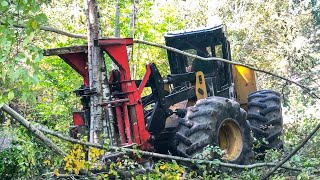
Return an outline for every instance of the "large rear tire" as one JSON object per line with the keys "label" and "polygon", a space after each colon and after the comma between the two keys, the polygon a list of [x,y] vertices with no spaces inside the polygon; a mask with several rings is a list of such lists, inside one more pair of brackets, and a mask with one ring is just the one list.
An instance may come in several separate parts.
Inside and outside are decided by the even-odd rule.
{"label": "large rear tire", "polygon": [[177,134],[177,139],[178,143],[177,150],[179,154],[188,157],[193,157],[197,154],[202,152],[204,147],[208,145],[217,146],[224,150],[224,154],[222,158],[216,153],[212,154],[211,159],[220,158],[224,161],[239,164],[246,164],[251,156],[252,154],[251,147],[252,149],[252,139],[248,122],[246,120],[246,112],[242,109],[238,103],[232,100],[221,97],[210,97],[198,101],[194,106],[189,108],[186,117],[180,121]]}
{"label": "large rear tire", "polygon": [[260,155],[264,156],[266,150],[275,149],[283,149],[283,122],[281,106],[281,101],[280,94],[274,91],[270,90],[261,90],[251,93],[248,97],[248,114],[247,118],[250,124],[253,134],[257,141],[255,144],[257,145],[254,151]]}

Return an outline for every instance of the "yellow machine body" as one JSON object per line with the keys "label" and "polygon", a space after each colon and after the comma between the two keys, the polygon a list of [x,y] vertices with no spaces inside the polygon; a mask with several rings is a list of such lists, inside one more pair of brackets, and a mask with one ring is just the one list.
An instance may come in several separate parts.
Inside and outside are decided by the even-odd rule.
{"label": "yellow machine body", "polygon": [[234,80],[236,95],[236,99],[239,103],[243,109],[247,110],[247,106],[248,100],[247,98],[249,94],[257,90],[256,79],[255,72],[252,70],[242,66],[234,65],[232,68]]}

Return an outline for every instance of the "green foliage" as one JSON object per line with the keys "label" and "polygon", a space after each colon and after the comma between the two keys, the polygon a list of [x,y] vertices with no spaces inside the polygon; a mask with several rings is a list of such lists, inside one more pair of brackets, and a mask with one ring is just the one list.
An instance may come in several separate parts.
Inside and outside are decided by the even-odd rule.
{"label": "green foliage", "polygon": [[144,175],[137,176],[135,179],[141,180],[144,179],[166,179],[171,180],[176,179],[180,179],[185,172],[185,168],[181,166],[174,161],[172,162],[165,162],[159,161],[155,166],[155,171]]}
{"label": "green foliage", "polygon": [[[159,43],[164,43],[163,35],[168,31],[212,25],[219,20],[215,17],[221,17],[226,26],[231,45],[233,60],[246,63],[296,79],[300,82],[313,88],[314,92],[319,92],[318,84],[319,73],[319,47],[318,32],[320,21],[319,1],[315,0],[289,1],[239,1],[222,0],[215,2],[206,1],[146,0],[136,1],[135,26],[131,26],[132,0],[121,1],[120,8],[120,31],[121,37],[131,37]],[[50,128],[62,132],[68,132],[72,110],[80,110],[79,101],[72,92],[82,84],[82,78],[71,68],[58,57],[43,58],[41,49],[85,44],[85,40],[74,39],[38,30],[41,25],[48,25],[74,33],[85,34],[86,30],[86,19],[82,1],[78,0],[53,1],[47,4],[43,1],[0,0],[0,104],[9,101],[20,108],[29,120],[46,125]],[[64,160],[56,157],[28,132],[6,121],[9,125],[2,127],[14,134],[14,140],[10,148],[0,152],[0,179],[32,179],[39,175],[54,171],[58,174],[57,168],[65,168],[70,173],[78,172],[89,164],[83,158],[83,149],[73,147],[55,138],[52,140],[71,154]],[[285,120],[297,120],[287,125],[285,135],[285,154],[294,148],[318,122],[319,102],[313,99],[309,99],[305,92],[284,83],[272,77],[268,77],[258,74],[259,85],[265,88],[272,88],[283,93]],[[198,166],[198,170],[192,170],[174,161],[170,162],[159,161],[155,166],[154,171],[134,177],[138,179],[257,179],[263,174],[267,172],[269,168],[260,168],[241,171],[220,171],[216,163]],[[304,148],[287,163],[288,166],[303,168],[303,172],[295,173],[281,170],[271,179],[282,179],[287,176],[294,176],[298,179],[314,179],[313,171],[320,165],[319,150],[319,134],[317,134]],[[130,64],[133,79],[138,79],[143,77],[145,73],[145,64],[152,62],[156,63],[163,77],[169,73],[169,66],[166,55],[166,51],[156,48],[138,44],[134,46],[131,55]],[[112,37],[114,32],[115,7],[117,0],[110,1],[99,1],[100,17],[102,35]],[[107,162],[108,172],[100,174],[99,178],[119,177],[117,169],[129,171],[132,175],[134,170],[143,167],[134,160],[126,156],[115,162]],[[198,157],[202,159],[210,159],[213,152],[223,155],[223,151],[215,147],[208,147]],[[276,161],[283,157],[284,152],[274,151],[268,151],[265,161]],[[107,69],[111,70],[111,61],[106,56]],[[26,28],[13,28],[18,24],[26,26]],[[102,154],[96,151],[95,160]],[[93,161],[90,165],[94,166]],[[134,154],[139,157],[138,153]]]}
{"label": "green foliage", "polygon": [[[32,84],[38,83],[38,70],[39,72],[38,64],[42,57],[42,50],[33,43],[40,25],[47,21],[46,15],[39,12],[41,3],[33,0],[27,1],[10,1],[2,0],[0,8],[1,15],[0,20],[0,42],[1,46],[0,53],[0,82],[1,86],[0,103],[11,101],[16,96],[21,96],[23,101],[27,99],[33,95],[30,92]],[[21,24],[26,26],[26,28],[20,29],[15,29],[13,25]]]}
{"label": "green foliage", "polygon": [[[32,178],[30,179],[36,178],[39,174],[43,174],[50,171],[50,164],[59,164],[55,160],[56,158],[51,151],[43,146],[42,142],[40,142],[32,136],[30,132],[27,132],[25,128],[22,127],[12,132],[13,136],[13,141],[9,147],[0,153],[0,161],[1,159],[0,168],[0,179],[19,179],[17,178],[27,179]],[[51,163],[43,163],[46,161],[51,161]]]}
{"label": "green foliage", "polygon": [[[79,107],[79,100],[75,96],[73,91],[81,86],[82,82],[80,76],[68,65],[59,58],[57,57],[52,57],[44,59],[40,64],[41,69],[39,78],[40,80],[39,85],[33,88],[37,95],[37,104],[32,109],[33,115],[39,122],[55,129],[63,130],[67,130],[69,125],[68,121],[70,122],[72,111],[77,110],[77,107]],[[59,119],[59,121],[54,121],[54,119]]]}
{"label": "green foliage", "polygon": [[319,0],[311,0],[310,3],[312,13],[313,17],[314,20],[316,25],[320,25],[320,5],[318,1]]}

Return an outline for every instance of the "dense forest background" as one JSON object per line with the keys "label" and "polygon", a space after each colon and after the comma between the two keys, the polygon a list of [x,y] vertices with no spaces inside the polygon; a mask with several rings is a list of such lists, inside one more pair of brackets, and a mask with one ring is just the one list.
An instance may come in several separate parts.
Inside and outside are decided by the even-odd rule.
{"label": "dense forest background", "polygon": [[[98,2],[99,8],[102,37],[114,37],[118,32],[121,37],[130,37],[164,44],[163,35],[169,31],[202,27],[223,23],[226,27],[231,47],[233,61],[249,64],[260,69],[266,70],[288,78],[309,87],[314,94],[319,94],[320,78],[320,2],[316,0],[291,0],[287,1],[277,0],[270,1],[256,0],[221,0],[217,1],[203,0],[110,0]],[[71,112],[80,108],[79,101],[72,91],[80,87],[82,80],[71,68],[58,57],[43,57],[43,49],[85,44],[85,40],[72,38],[58,34],[40,30],[40,26],[47,26],[78,34],[86,34],[86,18],[84,2],[80,0],[46,1],[27,0],[0,0],[0,104],[7,103],[30,121],[41,124],[67,135],[72,118]],[[57,169],[65,166],[65,160],[61,157],[56,156],[29,132],[5,114],[1,112],[1,126],[0,135],[2,139],[0,153],[0,179],[24,179],[45,177],[50,177]],[[277,160],[296,146],[319,121],[320,101],[306,91],[289,83],[271,76],[257,73],[259,89],[272,89],[281,93],[282,97],[285,126],[285,147],[284,152],[272,151],[268,152],[265,161],[272,162]],[[286,164],[293,167],[303,168],[303,172],[290,172],[282,170],[277,172],[273,179],[284,179],[288,177],[300,179],[313,179],[317,177],[313,170],[319,170],[320,162],[320,137],[319,133]],[[166,51],[141,44],[133,45],[131,61],[132,78],[141,78],[145,72],[145,65],[150,62],[156,63],[163,76],[169,73]],[[157,173],[148,176],[152,178],[202,178],[206,179],[221,178],[235,178],[234,174],[228,171],[218,174],[210,173],[204,166],[204,172],[209,172],[200,175],[195,172],[187,173],[184,167],[173,162],[161,162],[155,165]],[[267,168],[257,168],[237,173],[237,179],[256,179],[268,170]],[[58,139],[53,138],[54,142],[68,152],[81,149]],[[126,163],[116,164],[125,168],[136,166],[136,162],[128,159]],[[109,70],[111,69],[111,62],[107,61]],[[115,13],[118,7],[119,14]],[[116,21],[119,16],[119,25]]]}

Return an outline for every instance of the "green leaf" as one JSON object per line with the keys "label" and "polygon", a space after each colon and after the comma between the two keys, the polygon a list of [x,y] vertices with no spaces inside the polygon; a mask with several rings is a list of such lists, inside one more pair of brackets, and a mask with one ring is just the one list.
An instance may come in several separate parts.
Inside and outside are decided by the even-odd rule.
{"label": "green leaf", "polygon": [[2,70],[2,74],[1,72],[2,76],[1,77],[3,81],[3,83],[5,83],[6,77],[6,71]]}
{"label": "green leaf", "polygon": [[8,94],[8,100],[12,100],[14,97],[14,92],[12,91],[11,90]]}
{"label": "green leaf", "polygon": [[22,74],[23,74],[23,70],[22,69],[18,69],[14,71],[9,75],[11,76],[11,80],[14,81]]}
{"label": "green leaf", "polygon": [[36,15],[36,17],[35,18],[38,23],[42,23],[47,21],[48,20],[47,16],[43,13]]}
{"label": "green leaf", "polygon": [[1,4],[4,8],[5,7],[9,5],[7,1],[2,1]]}
{"label": "green leaf", "polygon": [[26,102],[27,101],[29,96],[28,97],[28,92],[22,92],[21,100],[24,102]]}
{"label": "green leaf", "polygon": [[35,63],[40,62],[43,58],[43,54],[41,52],[34,60]]}
{"label": "green leaf", "polygon": [[38,84],[39,82],[39,78],[36,76],[35,76],[31,77],[31,78],[34,84]]}
{"label": "green leaf", "polygon": [[22,45],[23,46],[27,46],[29,42],[30,38],[28,37],[24,39]]}
{"label": "green leaf", "polygon": [[4,62],[4,60],[5,62],[7,58],[5,57],[7,56],[2,56],[4,57],[0,58],[0,63]]}

